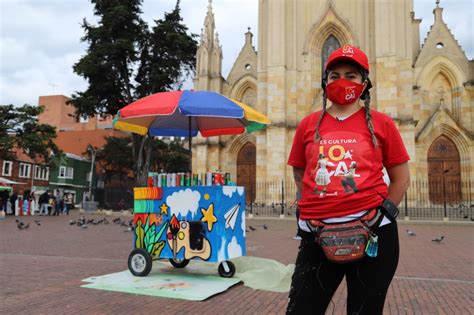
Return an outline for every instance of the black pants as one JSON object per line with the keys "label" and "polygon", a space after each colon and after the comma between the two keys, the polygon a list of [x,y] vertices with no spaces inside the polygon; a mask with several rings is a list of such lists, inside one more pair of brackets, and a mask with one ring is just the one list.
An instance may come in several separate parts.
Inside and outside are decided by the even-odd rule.
{"label": "black pants", "polygon": [[378,236],[378,255],[374,258],[366,256],[358,262],[343,264],[337,264],[328,261],[319,245],[315,243],[313,235],[307,232],[301,231],[302,239],[291,284],[287,314],[324,314],[334,294],[345,275],[348,293],[347,300],[347,314],[368,314],[373,315],[382,314],[387,291],[397,268],[399,257],[399,246],[397,224],[394,222],[379,228],[376,232]]}

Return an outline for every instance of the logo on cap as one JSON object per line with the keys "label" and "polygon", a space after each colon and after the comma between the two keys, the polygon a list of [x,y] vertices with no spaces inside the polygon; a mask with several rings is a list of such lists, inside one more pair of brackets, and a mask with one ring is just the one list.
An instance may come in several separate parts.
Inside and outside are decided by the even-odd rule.
{"label": "logo on cap", "polygon": [[348,45],[344,45],[342,50],[343,54],[349,54],[353,55],[354,53],[352,46]]}
{"label": "logo on cap", "polygon": [[355,86],[350,86],[352,87],[346,87],[345,90],[345,100],[355,99],[356,98],[355,91]]}

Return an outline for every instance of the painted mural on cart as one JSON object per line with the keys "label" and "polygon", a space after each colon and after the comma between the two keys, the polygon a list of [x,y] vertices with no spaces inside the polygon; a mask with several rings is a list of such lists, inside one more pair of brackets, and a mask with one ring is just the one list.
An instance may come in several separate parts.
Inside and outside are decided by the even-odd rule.
{"label": "painted mural on cart", "polygon": [[175,187],[161,188],[151,187],[135,188],[134,241],[135,248],[143,248],[156,258],[192,259],[197,258],[207,261],[218,262],[245,255],[245,203],[244,188],[235,186],[198,186],[196,187]]}

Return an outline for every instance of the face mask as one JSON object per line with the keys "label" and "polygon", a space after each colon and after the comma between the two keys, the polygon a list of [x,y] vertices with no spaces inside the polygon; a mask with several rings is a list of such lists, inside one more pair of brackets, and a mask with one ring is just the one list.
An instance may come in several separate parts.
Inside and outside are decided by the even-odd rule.
{"label": "face mask", "polygon": [[326,94],[329,100],[334,103],[338,105],[348,105],[353,103],[358,100],[364,90],[365,86],[364,84],[361,84],[344,79],[339,79],[329,83],[326,87]]}

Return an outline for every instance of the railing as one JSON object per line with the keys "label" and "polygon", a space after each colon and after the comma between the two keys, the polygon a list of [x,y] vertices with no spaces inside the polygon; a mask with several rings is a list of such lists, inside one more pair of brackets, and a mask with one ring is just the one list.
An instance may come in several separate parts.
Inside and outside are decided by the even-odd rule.
{"label": "railing", "polygon": [[[474,206],[472,198],[473,192],[472,193],[473,186],[472,181],[453,182],[440,180],[429,183],[421,180],[413,181],[399,206],[400,214],[399,219],[407,217],[411,220],[442,220],[446,218],[449,220],[464,221],[474,221]],[[267,217],[286,216],[294,216],[296,209],[296,188],[294,183],[287,181],[257,181],[256,186],[256,197],[254,202],[247,204],[246,209],[247,213],[257,216]]]}

